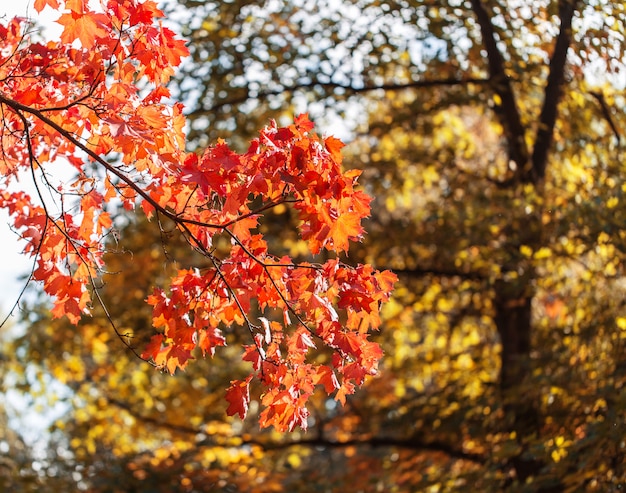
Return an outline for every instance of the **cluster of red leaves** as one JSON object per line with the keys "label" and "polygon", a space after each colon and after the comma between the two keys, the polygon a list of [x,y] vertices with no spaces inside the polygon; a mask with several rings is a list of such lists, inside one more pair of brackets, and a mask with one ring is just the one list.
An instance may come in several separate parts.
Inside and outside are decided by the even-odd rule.
{"label": "cluster of red leaves", "polygon": [[[104,238],[113,223],[105,207],[115,199],[131,210],[139,203],[149,218],[156,213],[172,220],[194,249],[210,260],[212,268],[179,270],[166,291],[157,287],[148,298],[158,332],[141,356],[172,372],[187,365],[196,347],[209,356],[226,343],[221,327],[237,325],[249,330],[250,342],[242,356],[254,369],[244,381],[233,381],[227,392],[228,414],[246,415],[250,398],[249,386],[255,378],[263,387],[261,425],[285,430],[307,425],[306,401],[319,385],[341,402],[376,369],[382,350],[367,337],[380,324],[379,309],[390,295],[396,276],[362,265],[351,267],[334,258],[322,264],[273,256],[257,226],[264,212],[280,204],[291,204],[301,220],[300,234],[314,256],[324,250],[344,252],[364,235],[360,221],[368,215],[370,198],[355,187],[359,172],[341,170],[341,142],[331,137],[322,140],[312,132],[313,125],[304,114],[288,127],[279,128],[273,123],[263,129],[244,154],[237,154],[221,141],[200,156],[184,152],[182,105],[162,102],[170,95],[164,84],[187,51],[183,43],[155,20],[162,14],[152,1],[111,0],[97,12],[90,10],[87,0],[36,0],[35,8],[65,8],[58,22],[64,27],[60,42],[32,43],[23,35],[24,24],[16,19],[0,27],[0,103],[1,107],[0,205],[8,210],[26,245],[25,251],[38,259],[33,276],[54,299],[53,314],[77,322],[91,302],[90,287],[103,268]],[[79,197],[77,211],[65,206],[58,215],[49,211],[41,194],[37,205],[23,192],[9,192],[6,187],[21,168],[42,169],[63,158],[77,169],[77,180],[56,192],[63,206],[68,194]],[[230,251],[217,255],[213,243],[217,234],[230,238]],[[332,356],[325,365],[309,354],[316,347],[331,349]]]}
{"label": "cluster of red leaves", "polygon": [[[64,27],[60,42],[30,42],[25,20],[16,18],[0,26],[0,104],[2,108],[0,127],[0,206],[8,209],[16,228],[27,242],[26,251],[37,256],[37,266],[33,276],[55,300],[54,316],[66,315],[74,323],[88,310],[90,295],[87,289],[103,265],[104,246],[100,240],[113,223],[104,205],[120,195],[128,208],[133,207],[140,192],[134,183],[165,172],[158,169],[183,159],[184,141],[182,108],[160,103],[170,93],[163,86],[187,52],[183,41],[174,39],[174,32],[154,23],[154,17],[162,14],[151,1],[113,0],[102,6],[102,13],[90,11],[87,0],[68,0],[59,21]],[[38,169],[61,161],[69,162],[78,172],[77,179],[63,190],[53,191],[65,212],[53,216],[41,199],[38,205],[25,193],[8,191],[8,186],[22,168]],[[88,161],[102,164],[106,172],[104,181],[89,175]],[[58,9],[59,0],[39,0],[34,4],[37,11],[48,5]],[[81,197],[77,212],[70,215],[71,206],[64,200],[68,197]],[[142,79],[156,89],[143,97],[138,82]],[[113,153],[120,155],[122,162],[115,166],[104,161],[104,157]]]}
{"label": "cluster of red leaves", "polygon": [[[307,240],[312,253],[317,253],[323,248],[338,252],[347,251],[350,240],[358,240],[363,233],[361,221],[369,212],[369,197],[354,187],[359,172],[342,172],[338,140],[331,138],[322,140],[312,133],[312,123],[304,116],[299,116],[291,127],[278,128],[273,124],[263,130],[245,154],[237,155],[222,142],[207,150],[201,158],[190,154],[181,168],[168,175],[171,179],[153,191],[152,197],[161,207],[176,211],[195,247],[212,259],[214,267],[206,270],[181,270],[172,281],[169,293],[157,288],[147,301],[154,306],[154,325],[163,332],[155,337],[144,355],[173,372],[178,367],[184,368],[196,347],[209,354],[226,342],[218,327],[237,323],[248,328],[254,343],[246,348],[244,359],[253,363],[254,372],[245,381],[234,381],[228,391],[229,413],[244,416],[248,407],[250,383],[254,374],[265,387],[261,424],[283,430],[296,426],[306,427],[306,401],[318,384],[342,402],[368,374],[374,374],[381,354],[379,346],[368,340],[369,331],[380,324],[379,309],[391,292],[395,276],[388,272],[378,272],[367,266],[350,267],[335,259],[322,264],[296,263],[290,258],[272,256],[263,237],[255,232],[261,212],[284,202],[292,203],[302,222],[301,236]],[[335,351],[331,365],[307,363],[307,354],[319,342]],[[212,241],[216,234],[227,234],[231,241],[231,250],[224,259],[211,256]],[[254,302],[262,315],[256,323],[248,317]]]}

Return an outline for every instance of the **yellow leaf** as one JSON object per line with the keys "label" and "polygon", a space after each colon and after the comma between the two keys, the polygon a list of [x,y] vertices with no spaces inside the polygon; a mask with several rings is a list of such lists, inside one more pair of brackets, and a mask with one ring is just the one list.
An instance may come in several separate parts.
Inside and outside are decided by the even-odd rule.
{"label": "yellow leaf", "polygon": [[532,256],[533,252],[532,248],[530,246],[526,245],[522,245],[519,249],[521,254],[525,257],[529,258]]}
{"label": "yellow leaf", "polygon": [[545,247],[541,247],[537,252],[535,252],[533,257],[537,260],[544,259],[549,257],[553,254],[552,253],[550,249]]}
{"label": "yellow leaf", "polygon": [[425,187],[432,187],[433,183],[438,182],[440,178],[439,174],[434,166],[429,166],[423,171],[422,176],[424,183]]}
{"label": "yellow leaf", "polygon": [[298,468],[300,467],[302,463],[302,459],[301,458],[298,454],[294,453],[292,453],[287,457],[287,461],[289,465],[293,468]]}

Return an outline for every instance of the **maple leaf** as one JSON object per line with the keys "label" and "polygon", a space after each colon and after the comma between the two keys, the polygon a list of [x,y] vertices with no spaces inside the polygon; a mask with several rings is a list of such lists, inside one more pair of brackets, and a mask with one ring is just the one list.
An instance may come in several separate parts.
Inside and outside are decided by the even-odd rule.
{"label": "maple leaf", "polygon": [[163,334],[158,334],[151,337],[150,342],[145,346],[144,350],[141,355],[141,358],[146,359],[151,359],[156,360],[157,356],[162,349],[164,338]]}
{"label": "maple leaf", "polygon": [[379,291],[384,294],[385,300],[387,300],[393,289],[394,284],[399,280],[396,274],[389,270],[384,271],[375,273],[374,277],[377,283]]}
{"label": "maple leaf", "polygon": [[160,25],[160,31],[162,43],[161,44],[161,49],[163,54],[167,59],[171,66],[176,66],[180,65],[181,59],[186,57],[189,55],[189,51],[184,41],[175,38],[175,33],[171,30]]}
{"label": "maple leaf", "polygon": [[84,48],[89,49],[93,48],[97,37],[106,37],[107,31],[103,26],[106,21],[106,17],[102,14],[97,14],[93,13],[89,15],[83,15],[73,11],[63,15],[56,21],[64,27],[61,37],[62,42],[70,44],[75,40],[79,40]]}
{"label": "maple leaf", "polygon": [[248,345],[244,347],[244,353],[241,360],[251,362],[255,371],[260,369],[261,364],[263,359],[261,354],[260,354],[258,346],[254,345]]}
{"label": "maple leaf", "polygon": [[165,365],[170,374],[174,374],[177,368],[184,370],[187,365],[189,360],[192,359],[190,351],[178,345],[174,345],[169,348],[167,355],[167,359]]}
{"label": "maple leaf", "polygon": [[333,248],[339,251],[348,251],[350,240],[356,240],[362,235],[363,229],[360,223],[362,216],[356,212],[347,212],[340,215],[331,226],[327,236],[332,240]]}
{"label": "maple leaf", "polygon": [[89,294],[84,288],[82,283],[73,280],[67,276],[58,276],[55,283],[46,285],[48,292],[56,296],[53,309],[51,311],[54,318],[58,318],[66,316],[72,324],[77,324],[89,300]]}
{"label": "maple leaf", "polygon": [[297,351],[305,351],[310,348],[314,348],[316,347],[310,335],[307,330],[303,328],[299,328],[294,335],[292,343],[294,347]]}
{"label": "maple leaf", "polygon": [[199,331],[199,335],[197,344],[202,350],[203,354],[210,354],[212,357],[215,353],[216,346],[226,346],[226,341],[220,329],[216,328],[207,328]]}
{"label": "maple leaf", "polygon": [[326,148],[330,153],[336,163],[341,163],[342,159],[341,149],[346,145],[342,141],[332,136],[328,136],[324,141],[324,144]]}
{"label": "maple leaf", "polygon": [[308,114],[301,114],[296,116],[294,120],[294,127],[301,133],[305,133],[310,131],[314,128],[314,124],[310,120]]}
{"label": "maple leaf", "polygon": [[137,114],[149,127],[154,128],[163,128],[166,124],[166,115],[164,115],[162,109],[154,105],[145,105],[137,108]]}
{"label": "maple leaf", "polygon": [[331,368],[325,365],[321,365],[323,366],[319,366],[313,378],[313,381],[316,385],[319,384],[323,385],[326,392],[329,394],[340,388],[340,385],[335,374]]}
{"label": "maple leaf", "polygon": [[163,86],[158,86],[147,95],[143,100],[143,104],[149,104],[156,103],[160,102],[162,98],[170,98],[170,90]]}
{"label": "maple leaf", "polygon": [[291,386],[287,389],[281,389],[275,388],[270,391],[263,397],[262,402],[266,407],[259,417],[259,421],[261,428],[272,426],[279,432],[292,431],[297,426],[306,431],[309,411],[303,404],[306,396],[301,396],[294,386]]}
{"label": "maple leaf", "polygon": [[349,381],[344,380],[341,384],[334,398],[343,405],[345,405],[347,395],[353,394],[355,390],[354,384]]}
{"label": "maple leaf", "polygon": [[231,385],[226,392],[226,400],[230,403],[227,409],[227,413],[230,417],[237,413],[241,419],[245,419],[247,414],[250,400],[249,390],[249,386],[252,376],[248,376],[245,380],[239,380],[231,381]]}
{"label": "maple leaf", "polygon": [[49,6],[56,10],[57,9],[59,8],[59,0],[35,0],[33,6],[38,13],[42,13],[40,12],[47,6]]}
{"label": "maple leaf", "polygon": [[63,299],[54,301],[54,305],[51,311],[52,316],[55,318],[67,317],[70,322],[75,325],[79,322],[82,316],[82,311],[79,303],[75,299],[71,298],[65,298]]}

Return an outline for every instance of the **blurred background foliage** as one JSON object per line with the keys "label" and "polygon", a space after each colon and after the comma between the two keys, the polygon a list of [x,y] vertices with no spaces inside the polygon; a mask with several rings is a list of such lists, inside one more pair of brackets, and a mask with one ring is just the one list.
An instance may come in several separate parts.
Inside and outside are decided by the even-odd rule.
{"label": "blurred background foliage", "polygon": [[[168,17],[190,41],[191,57],[178,76],[174,92],[189,105],[190,146],[202,148],[222,136],[240,150],[271,117],[285,124],[300,112],[309,112],[320,130],[345,139],[345,166],[363,169],[362,186],[375,197],[366,240],[350,249],[349,260],[393,269],[401,278],[377,339],[386,351],[380,373],[341,408],[321,394],[312,401],[310,431],[282,435],[257,429],[255,401],[246,422],[225,418],[224,389],[247,369],[238,357],[246,332],[228,329],[228,347],[171,378],[139,360],[123,342],[139,350],[152,333],[150,313],[143,301],[153,285],[165,282],[174,268],[198,264],[168,224],[148,223],[141,218],[119,219],[100,292],[115,327],[100,306],[76,328],[63,320],[51,320],[44,299],[22,304],[22,331],[4,328],[1,359],[6,406],[0,410],[0,486],[9,491],[167,492],[172,491],[360,491],[403,492],[426,491],[618,491],[626,486],[626,285],[623,261],[626,254],[625,86],[626,6],[622,1],[575,0],[460,0],[436,1],[323,0],[213,1],[183,0],[167,3]],[[274,249],[301,255],[296,225],[288,208],[275,208],[262,227]],[[31,446],[18,413],[50,419],[53,404],[56,410],[48,433]]]}

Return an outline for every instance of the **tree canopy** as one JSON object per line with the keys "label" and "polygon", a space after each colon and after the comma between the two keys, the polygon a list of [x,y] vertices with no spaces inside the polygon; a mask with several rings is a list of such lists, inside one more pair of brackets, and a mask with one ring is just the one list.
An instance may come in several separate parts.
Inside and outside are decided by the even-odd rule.
{"label": "tree canopy", "polygon": [[[373,198],[366,236],[348,251],[348,260],[392,271],[400,278],[391,300],[381,308],[381,329],[374,339],[384,351],[377,374],[341,408],[323,392],[309,397],[311,430],[283,435],[271,430],[259,431],[253,421],[224,421],[219,391],[233,380],[245,381],[250,370],[232,345],[245,342],[246,332],[227,331],[233,343],[212,361],[197,361],[174,379],[149,370],[118,345],[101,310],[75,327],[61,320],[50,320],[43,304],[28,309],[29,330],[14,342],[16,371],[25,382],[48,374],[70,386],[68,414],[55,423],[53,436],[70,452],[69,466],[80,472],[81,488],[110,492],[120,479],[140,491],[210,490],[287,491],[467,491],[617,491],[626,481],[626,366],[623,257],[626,252],[623,88],[625,7],[622,2],[562,1],[334,2],[181,2],[168,5],[190,42],[191,60],[184,63],[171,91],[188,104],[189,140],[197,148],[224,137],[245,154],[247,143],[270,116],[287,128],[303,110],[324,126],[343,118],[349,142],[342,152],[347,168],[363,170],[359,181]],[[101,294],[120,330],[136,343],[149,340],[152,315],[140,302],[147,287],[198,261],[164,217],[160,232],[138,218],[119,226],[123,238],[106,260],[116,274],[104,277]],[[312,246],[298,235],[298,210],[284,203],[267,210],[259,229],[272,251],[306,263]],[[264,396],[253,389],[249,412],[259,416]],[[329,352],[310,347],[311,358],[323,365],[329,361]],[[216,254],[233,246],[224,234],[215,237]],[[19,372],[27,362],[34,371]]]}

